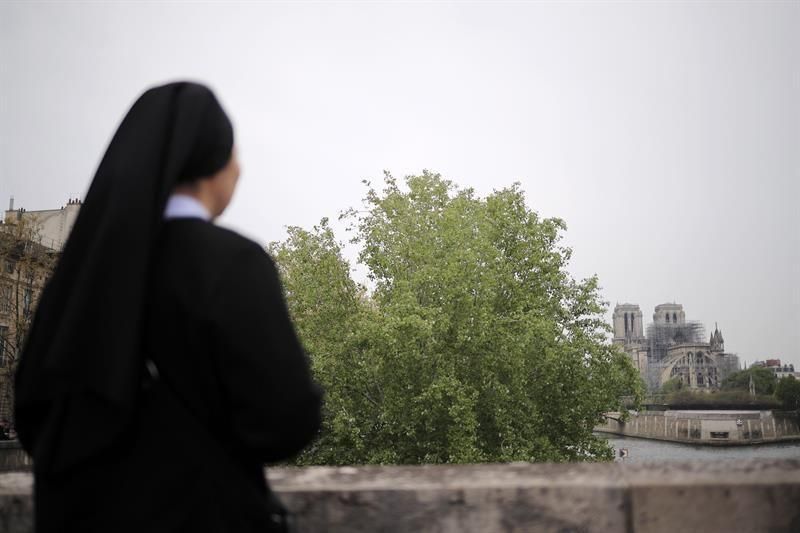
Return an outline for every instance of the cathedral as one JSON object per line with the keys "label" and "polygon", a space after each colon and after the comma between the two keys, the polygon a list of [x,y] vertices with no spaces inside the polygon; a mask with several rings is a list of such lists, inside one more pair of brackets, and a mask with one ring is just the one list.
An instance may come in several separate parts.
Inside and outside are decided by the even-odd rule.
{"label": "cathedral", "polygon": [[615,307],[613,317],[613,343],[620,346],[628,355],[646,383],[649,391],[656,392],[669,380],[676,379],[685,387],[696,390],[713,390],[719,388],[723,379],[729,374],[739,369],[738,356],[725,352],[722,333],[717,326],[706,343],[703,325],[694,321],[686,321],[683,305],[674,303],[665,303],[655,307],[652,322],[644,333],[643,316],[638,304],[619,304]]}

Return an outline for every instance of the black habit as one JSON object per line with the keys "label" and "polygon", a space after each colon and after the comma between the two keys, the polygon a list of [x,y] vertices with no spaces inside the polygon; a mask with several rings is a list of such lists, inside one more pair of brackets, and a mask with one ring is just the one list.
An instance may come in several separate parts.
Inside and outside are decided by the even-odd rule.
{"label": "black habit", "polygon": [[289,319],[274,263],[258,244],[200,219],[162,220],[166,200],[176,182],[192,175],[207,176],[219,170],[230,158],[233,140],[231,126],[212,92],[197,83],[175,83],[149,90],[134,104],[114,137],[96,175],[52,279],[43,292],[16,376],[16,423],[21,442],[34,459],[36,530],[40,533],[60,531],[105,532],[230,532],[280,531],[279,519],[282,509],[265,482],[262,465],[293,456],[312,439],[320,424],[320,391],[312,381],[308,365]]}

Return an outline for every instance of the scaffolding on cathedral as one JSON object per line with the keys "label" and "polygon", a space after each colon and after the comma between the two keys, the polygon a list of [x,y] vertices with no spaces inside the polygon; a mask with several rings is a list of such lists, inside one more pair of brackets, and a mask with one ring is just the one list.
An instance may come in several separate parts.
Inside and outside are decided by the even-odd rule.
{"label": "scaffolding on cathedral", "polygon": [[661,384],[660,378],[662,370],[667,366],[668,352],[671,347],[682,344],[700,344],[705,342],[705,329],[701,322],[693,321],[687,321],[679,323],[651,323],[647,329],[647,341],[649,345],[647,372],[648,387],[652,390],[656,390]]}

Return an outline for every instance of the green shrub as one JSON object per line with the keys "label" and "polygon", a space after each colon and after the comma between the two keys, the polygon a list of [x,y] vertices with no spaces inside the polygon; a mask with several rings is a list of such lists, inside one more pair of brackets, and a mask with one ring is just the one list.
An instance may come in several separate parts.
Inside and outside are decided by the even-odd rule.
{"label": "green shrub", "polygon": [[800,380],[795,379],[792,375],[779,379],[775,388],[775,398],[780,401],[784,409],[793,410],[800,409]]}

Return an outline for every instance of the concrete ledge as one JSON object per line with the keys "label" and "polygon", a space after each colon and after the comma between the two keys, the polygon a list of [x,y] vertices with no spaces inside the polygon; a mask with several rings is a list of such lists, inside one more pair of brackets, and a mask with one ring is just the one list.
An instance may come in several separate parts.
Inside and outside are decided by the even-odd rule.
{"label": "concrete ledge", "polygon": [[[348,467],[276,468],[268,470],[270,482],[293,514],[298,532],[435,532],[439,533],[544,532],[723,532],[738,531],[774,533],[800,531],[800,459],[796,460],[749,460],[740,462],[621,464],[529,464],[397,467]],[[0,532],[32,533],[31,475],[27,473],[0,474]]]}
{"label": "concrete ledge", "polygon": [[27,470],[32,469],[32,460],[21,447],[19,441],[14,440],[10,441],[0,441],[0,472]]}

